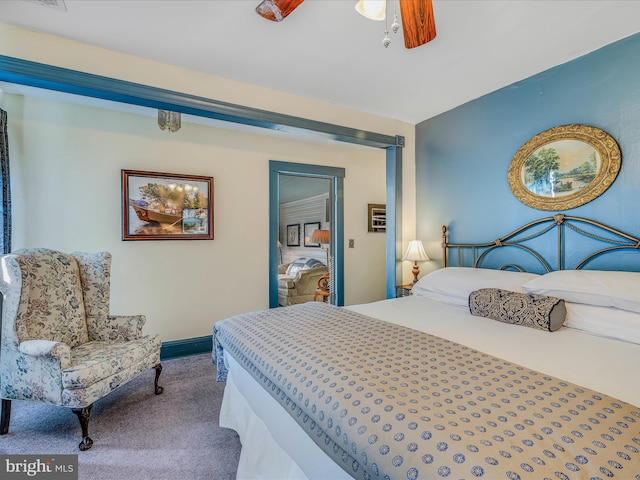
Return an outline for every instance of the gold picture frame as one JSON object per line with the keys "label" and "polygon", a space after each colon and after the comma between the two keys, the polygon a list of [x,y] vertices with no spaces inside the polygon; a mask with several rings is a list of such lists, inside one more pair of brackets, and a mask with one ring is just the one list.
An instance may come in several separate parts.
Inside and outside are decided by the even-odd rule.
{"label": "gold picture frame", "polygon": [[524,204],[540,210],[556,211],[575,208],[591,201],[606,191],[614,181],[621,167],[621,151],[616,141],[607,133],[595,127],[578,124],[571,124],[555,127],[537,134],[524,144],[515,154],[508,169],[508,181],[513,194]]}

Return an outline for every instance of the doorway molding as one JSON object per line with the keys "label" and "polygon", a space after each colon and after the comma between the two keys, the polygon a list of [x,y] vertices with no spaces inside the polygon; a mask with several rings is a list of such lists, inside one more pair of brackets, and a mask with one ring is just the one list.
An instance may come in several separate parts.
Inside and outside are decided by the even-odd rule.
{"label": "doorway molding", "polygon": [[332,183],[333,196],[330,200],[332,215],[332,228],[330,232],[334,266],[334,278],[331,279],[333,283],[334,305],[344,306],[344,202],[343,181],[345,174],[345,168],[269,160],[269,308],[278,307],[278,265],[279,203],[279,175],[298,175],[325,179],[329,179]]}

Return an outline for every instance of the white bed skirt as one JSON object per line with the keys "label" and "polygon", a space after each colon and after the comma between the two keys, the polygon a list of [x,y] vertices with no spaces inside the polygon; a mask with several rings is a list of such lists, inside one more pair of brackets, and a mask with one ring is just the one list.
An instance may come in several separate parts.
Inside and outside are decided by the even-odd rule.
{"label": "white bed skirt", "polygon": [[[242,445],[242,449],[236,479],[303,480],[309,479],[344,480],[353,479],[327,456],[282,408],[278,402],[267,392],[231,357],[225,353],[225,362],[229,369],[219,420],[220,426],[235,430],[239,435]],[[293,454],[298,461],[293,460],[292,456],[286,453],[285,449]]]}

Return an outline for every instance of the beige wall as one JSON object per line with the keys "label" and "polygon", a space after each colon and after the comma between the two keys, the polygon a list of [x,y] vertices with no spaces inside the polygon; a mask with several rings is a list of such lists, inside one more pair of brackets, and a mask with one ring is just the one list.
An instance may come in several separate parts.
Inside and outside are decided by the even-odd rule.
{"label": "beige wall", "polygon": [[[147,330],[160,333],[165,341],[210,334],[214,321],[246,311],[268,307],[268,160],[275,160],[345,167],[345,239],[355,238],[356,249],[345,249],[345,303],[361,303],[384,298],[384,237],[366,232],[367,203],[383,203],[385,192],[384,150],[260,134],[186,123],[176,135],[159,131],[154,117],[35,97],[6,94],[0,100],[10,114],[10,138],[14,208],[14,249],[26,246],[47,246],[64,250],[107,250],[113,252],[112,309],[114,313],[145,313],[148,317]],[[278,92],[271,92],[255,87],[48,36],[0,25],[0,54],[153,85],[213,98],[383,133],[404,135],[408,144],[404,152],[404,221],[406,245],[415,232],[414,197],[414,126],[397,121],[351,111]],[[120,172],[121,168],[214,176],[215,241],[121,241]]]}

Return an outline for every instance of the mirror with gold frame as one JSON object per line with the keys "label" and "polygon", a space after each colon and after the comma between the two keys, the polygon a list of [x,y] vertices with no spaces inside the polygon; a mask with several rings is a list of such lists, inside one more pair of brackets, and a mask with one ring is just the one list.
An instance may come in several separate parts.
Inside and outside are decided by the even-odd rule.
{"label": "mirror with gold frame", "polygon": [[606,191],[616,178],[621,166],[621,151],[616,141],[609,134],[595,127],[577,124],[571,124],[552,128],[538,134],[525,143],[515,154],[508,169],[508,182],[513,193],[522,203],[540,210],[563,210],[575,208],[591,201]]}

